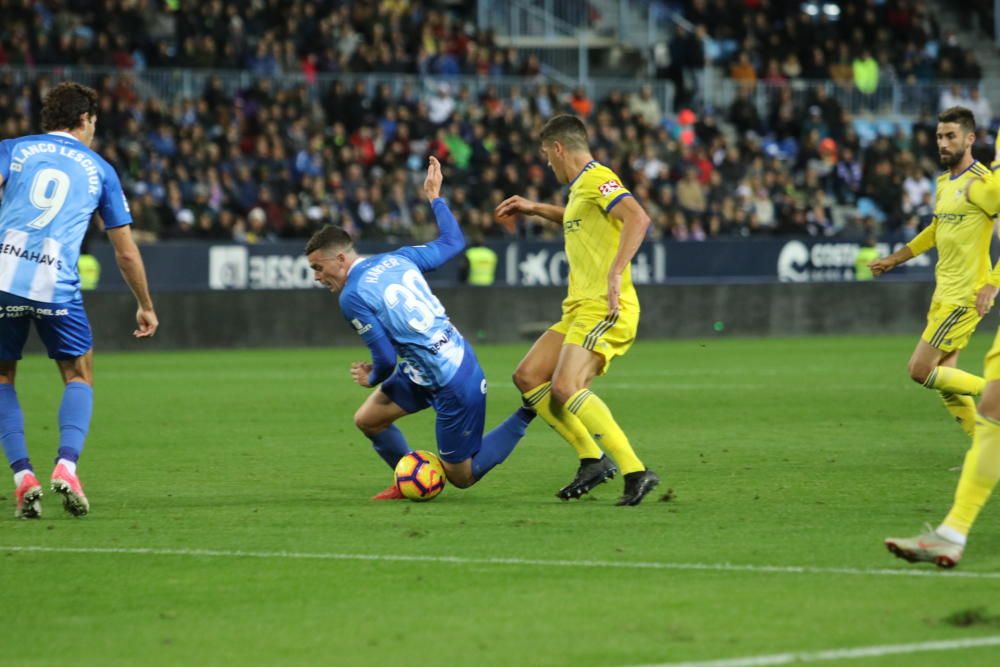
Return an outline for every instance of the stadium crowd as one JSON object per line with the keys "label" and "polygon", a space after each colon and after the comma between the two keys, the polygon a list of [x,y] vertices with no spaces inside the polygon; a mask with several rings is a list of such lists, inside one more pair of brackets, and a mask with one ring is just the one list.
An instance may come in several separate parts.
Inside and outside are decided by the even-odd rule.
{"label": "stadium crowd", "polygon": [[[771,234],[860,235],[873,231],[912,234],[932,209],[933,175],[938,172],[933,120],[864,143],[835,100],[822,93],[800,101],[786,89],[774,97],[763,115],[747,94],[739,95],[727,111],[666,115],[648,89],[628,96],[615,92],[595,103],[545,83],[500,96],[491,88],[479,95],[442,83],[431,88],[404,87],[395,95],[387,84],[370,90],[362,80],[352,85],[339,80],[325,90],[301,84],[285,88],[267,77],[231,96],[215,77],[197,99],[140,99],[126,78],[105,77],[98,86],[102,100],[96,148],[118,169],[131,202],[137,236],[144,242],[182,238],[233,239],[244,242],[306,237],[325,221],[339,223],[364,240],[427,240],[437,231],[417,192],[428,154],[437,156],[447,166],[451,201],[464,226],[489,238],[505,234],[492,220],[492,208],[510,193],[560,203],[564,194],[538,152],[535,137],[544,119],[558,112],[578,113],[589,120],[595,156],[621,174],[654,219],[653,235],[683,240]],[[12,137],[37,131],[40,100],[51,83],[45,76],[19,87],[7,73],[0,76],[0,107],[17,110],[0,124],[0,136]],[[548,238],[560,233],[537,220],[526,220],[521,235]],[[834,214],[837,204],[856,206],[861,216],[840,221]]]}
{"label": "stadium crowd", "polygon": [[123,69],[165,67],[245,69],[261,75],[278,76],[284,73],[397,73],[493,75],[537,75],[539,68],[538,59],[494,46],[492,35],[482,32],[453,12],[434,9],[434,4],[417,0],[379,0],[375,2],[346,2],[342,0],[260,0],[252,2],[221,0],[182,3],[178,0],[98,0],[90,3],[73,0],[0,0],[4,25],[0,30],[0,64],[30,65],[81,64],[113,66]]}
{"label": "stadium crowd", "polygon": [[697,66],[699,60],[725,64],[732,78],[747,82],[761,81],[782,82],[801,79],[832,80],[846,85],[877,86],[880,80],[911,82],[931,82],[939,80],[979,81],[983,74],[974,49],[960,43],[955,33],[943,32],[925,0],[885,0],[881,2],[849,2],[833,3],[840,11],[835,17],[820,9],[825,3],[813,3],[815,14],[804,11],[807,4],[797,0],[684,0],[680,2],[657,2],[663,13],[677,12],[695,27],[695,32],[675,41],[676,59]]}
{"label": "stadium crowd", "polygon": [[[537,62],[499,48],[448,13],[431,10],[416,0],[387,0],[371,3],[260,0],[248,3],[210,0],[181,13],[153,0],[104,0],[99,2],[0,0],[6,21],[0,33],[0,62],[106,64],[126,69],[151,66],[240,67],[255,73],[257,82],[232,94],[217,76],[194,98],[163,99],[139,93],[130,74],[102,77],[98,86],[102,102],[96,148],[118,169],[131,202],[137,237],[144,242],[177,239],[233,239],[241,242],[308,237],[322,222],[340,223],[363,240],[427,240],[437,232],[417,187],[428,155],[435,155],[447,166],[452,205],[467,229],[488,238],[505,234],[492,220],[492,208],[510,193],[561,203],[562,191],[538,152],[535,137],[546,117],[565,111],[587,119],[596,157],[618,171],[653,216],[652,235],[682,240],[765,235],[865,235],[874,232],[911,236],[932,210],[933,175],[938,172],[933,119],[877,137],[862,132],[822,87],[807,95],[788,86],[774,85],[763,102],[743,87],[728,109],[665,110],[650,90],[590,100],[582,89],[566,90],[541,80],[500,93],[494,86],[476,92],[438,76],[426,85],[370,85],[360,76],[319,85],[310,73],[536,74]],[[714,43],[734,42],[733,64],[746,64],[746,81],[839,76],[832,66],[843,53],[828,53],[831,44],[846,44],[852,53],[868,48],[905,76],[949,76],[973,70],[974,54],[939,43],[938,30],[923,3],[893,0],[859,9],[848,3],[838,24],[823,21],[777,21],[783,3],[740,0],[754,11],[734,13],[731,0],[690,0],[684,9],[689,19],[711,27]],[[45,74],[24,85],[8,72],[0,75],[0,108],[14,110],[0,124],[0,138],[36,132],[41,97],[55,81]],[[518,233],[529,238],[552,238],[560,233],[540,220],[525,220]],[[283,82],[281,73],[304,70],[307,84]],[[859,214],[841,217],[840,204]],[[873,40],[862,39],[876,23]]]}

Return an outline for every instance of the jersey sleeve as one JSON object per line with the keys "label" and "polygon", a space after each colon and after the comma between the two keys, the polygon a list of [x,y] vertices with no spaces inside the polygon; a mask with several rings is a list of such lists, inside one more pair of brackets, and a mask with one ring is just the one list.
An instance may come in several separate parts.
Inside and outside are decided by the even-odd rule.
{"label": "jersey sleeve", "polygon": [[0,177],[5,181],[8,179],[9,175],[11,159],[11,140],[5,140],[0,142]]}
{"label": "jersey sleeve", "polygon": [[1000,132],[998,132],[996,136],[995,143],[995,151],[993,160],[990,166],[991,173],[996,171],[996,170],[1000,169]]}
{"label": "jersey sleeve", "polygon": [[428,244],[401,248],[397,253],[408,258],[423,272],[434,270],[459,254],[465,248],[465,239],[457,221],[444,198],[438,197],[431,204],[439,230],[439,237]]}
{"label": "jersey sleeve", "polygon": [[104,222],[105,230],[131,224],[132,220],[128,204],[126,199],[117,172],[105,162],[103,185],[98,206],[98,210]]}
{"label": "jersey sleeve", "polygon": [[586,173],[587,181],[584,185],[589,191],[588,193],[595,198],[598,204],[605,213],[609,213],[622,199],[634,196],[622,183],[618,176],[609,170],[602,169]]}
{"label": "jersey sleeve", "polygon": [[361,337],[371,354],[373,368],[369,375],[369,385],[375,386],[389,377],[396,365],[396,351],[388,334],[377,317],[374,309],[355,292],[343,295],[340,302],[343,315]]}
{"label": "jersey sleeve", "polygon": [[966,194],[968,201],[974,205],[980,208],[988,215],[993,216],[1000,212],[1000,178],[991,174],[991,175],[971,180],[967,189]]}
{"label": "jersey sleeve", "polygon": [[992,269],[987,279],[988,284],[994,287],[1000,287],[1000,259]]}
{"label": "jersey sleeve", "polygon": [[906,244],[913,254],[915,256],[925,253],[936,245],[936,227],[937,221],[933,220],[929,225],[912,240]]}

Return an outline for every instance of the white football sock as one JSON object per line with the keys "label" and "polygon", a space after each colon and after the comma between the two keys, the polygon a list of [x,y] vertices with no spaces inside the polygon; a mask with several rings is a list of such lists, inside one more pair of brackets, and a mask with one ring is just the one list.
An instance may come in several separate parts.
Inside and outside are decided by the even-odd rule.
{"label": "white football sock", "polygon": [[954,529],[944,525],[940,525],[935,531],[937,535],[953,543],[964,546],[967,541],[967,537]]}
{"label": "white football sock", "polygon": [[70,473],[75,475],[77,463],[68,460],[61,457],[56,464],[65,466]]}
{"label": "white football sock", "polygon": [[14,480],[15,486],[20,486],[21,483],[24,477],[29,474],[33,474],[33,471],[31,469],[27,469],[14,473]]}

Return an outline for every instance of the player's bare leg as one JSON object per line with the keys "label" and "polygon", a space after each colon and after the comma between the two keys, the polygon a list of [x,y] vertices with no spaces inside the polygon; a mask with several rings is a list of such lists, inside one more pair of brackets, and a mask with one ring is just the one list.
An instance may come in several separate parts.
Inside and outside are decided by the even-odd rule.
{"label": "player's bare leg", "polygon": [[613,477],[617,469],[593,440],[589,432],[577,416],[565,409],[561,403],[553,400],[551,382],[564,345],[565,334],[547,329],[537,340],[516,369],[513,378],[514,383],[520,391],[526,407],[533,410],[575,450],[580,461],[578,472],[574,481],[557,492],[557,496],[565,500],[581,496],[593,487]]}
{"label": "player's bare leg", "polygon": [[379,389],[375,389],[358,409],[354,416],[354,425],[367,436],[373,437],[386,430],[396,421],[409,413],[394,402],[384,393]]}
{"label": "player's bare leg", "polygon": [[[970,439],[974,435],[976,416],[976,406],[974,398],[980,394],[984,385],[984,379],[957,368],[960,353],[959,349],[948,351],[939,349],[921,339],[915,348],[908,364],[908,371],[911,378],[925,387],[937,391],[945,407]],[[952,470],[961,470],[960,466]]]}
{"label": "player's bare leg", "polygon": [[472,459],[469,458],[457,463],[451,463],[441,460],[447,478],[449,482],[458,488],[467,488],[473,485],[477,481],[472,471]]}
{"label": "player's bare leg", "polygon": [[[387,396],[381,389],[377,388],[368,397],[355,413],[354,418],[355,426],[370,439],[377,453],[393,468],[392,460],[404,452],[384,451],[388,448],[396,449],[395,445],[399,445],[400,450],[405,444],[405,440],[401,446],[398,442],[381,442],[385,437],[386,433],[398,419],[409,414]],[[373,500],[396,500],[405,498],[394,483],[374,496]]]}
{"label": "player's bare leg", "polygon": [[[76,473],[76,459],[66,458],[71,455],[60,447],[60,455],[51,476],[51,489],[63,496],[64,510],[75,516],[85,516],[89,511],[89,502],[83,490],[82,484]],[[87,401],[85,421],[89,426],[90,414],[89,404],[92,384],[92,350],[79,357],[56,361],[58,367],[66,388],[67,393],[75,391],[83,395],[83,401]],[[60,416],[61,441],[65,435],[63,431],[74,429],[78,431],[74,436],[78,439],[81,447],[86,432],[80,433],[78,427],[62,423],[65,421],[63,413],[68,395],[64,394],[64,401]]]}
{"label": "player's bare leg", "polygon": [[939,349],[920,339],[913,351],[907,365],[908,372],[912,380],[919,384],[924,385],[935,369],[940,366],[956,367],[959,354],[958,349],[949,353]]}
{"label": "player's bare leg", "polygon": [[546,330],[535,342],[521,361],[515,371],[513,377],[514,383],[523,394],[542,384],[551,380],[558,363],[565,335],[551,330]]}

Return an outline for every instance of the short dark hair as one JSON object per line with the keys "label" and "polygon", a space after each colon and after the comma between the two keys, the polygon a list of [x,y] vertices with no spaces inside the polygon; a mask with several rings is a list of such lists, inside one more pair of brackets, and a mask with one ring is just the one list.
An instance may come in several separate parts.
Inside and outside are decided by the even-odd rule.
{"label": "short dark hair", "polygon": [[308,255],[318,250],[323,250],[329,248],[349,249],[353,247],[353,241],[351,237],[343,228],[332,225],[326,225],[313,234],[306,245],[304,254]]}
{"label": "short dark hair", "polygon": [[954,123],[959,124],[964,133],[976,133],[976,125],[973,112],[967,108],[959,106],[955,106],[941,112],[938,117],[938,123]]}
{"label": "short dark hair", "polygon": [[586,127],[582,120],[575,116],[566,114],[562,114],[553,117],[546,122],[541,130],[539,138],[542,143],[558,141],[571,150],[585,150],[589,149],[588,140],[588,135]]}
{"label": "short dark hair", "polygon": [[98,110],[98,93],[92,88],[73,82],[64,82],[59,84],[47,93],[43,101],[41,116],[41,123],[43,132],[68,129],[73,130],[81,126],[81,116],[85,114],[96,115]]}

